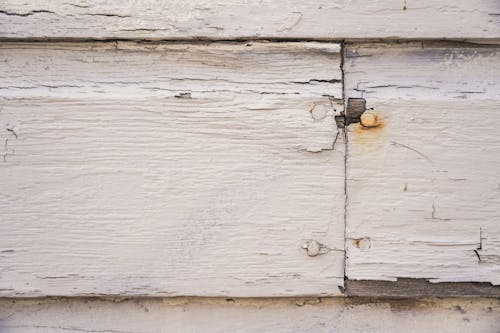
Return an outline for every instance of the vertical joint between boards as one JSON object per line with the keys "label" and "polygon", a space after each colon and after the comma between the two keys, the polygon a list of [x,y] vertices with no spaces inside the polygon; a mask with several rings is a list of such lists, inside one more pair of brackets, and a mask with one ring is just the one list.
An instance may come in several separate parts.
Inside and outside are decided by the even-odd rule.
{"label": "vertical joint between boards", "polygon": [[345,282],[347,279],[347,245],[346,241],[347,231],[347,212],[348,202],[347,179],[348,173],[347,169],[348,147],[347,125],[345,121],[346,117],[347,103],[346,89],[345,76],[345,61],[346,45],[344,39],[340,43],[340,67],[341,73],[342,95],[343,102],[344,108],[343,114],[344,118],[344,125],[342,128],[338,128],[339,132],[341,129],[344,139],[343,141],[345,146],[344,149],[344,209],[343,213],[344,225],[344,263],[343,267],[344,279],[344,291],[346,286]]}

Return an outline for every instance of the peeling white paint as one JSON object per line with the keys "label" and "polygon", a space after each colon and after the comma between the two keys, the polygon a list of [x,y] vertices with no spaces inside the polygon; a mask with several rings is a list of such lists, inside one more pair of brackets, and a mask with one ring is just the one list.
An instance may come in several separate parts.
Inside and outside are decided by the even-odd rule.
{"label": "peeling white paint", "polygon": [[[331,100],[342,97],[339,44],[321,43],[213,43],[208,44],[107,42],[103,43],[3,43],[0,47],[0,142],[5,143],[0,168],[3,180],[0,184],[0,248],[5,249],[0,255],[0,295],[9,297],[50,295],[247,296],[338,295],[343,284],[344,146],[335,123],[336,107]],[[334,250],[312,259],[301,248],[304,239],[314,239]],[[330,109],[318,119],[311,117],[310,106]],[[318,153],[308,153],[312,146]]]}
{"label": "peeling white paint", "polygon": [[[349,279],[395,280],[399,277],[426,278],[433,282],[448,282],[468,281],[500,283],[500,196],[498,172],[500,168],[500,138],[497,127],[500,116],[500,91],[498,81],[500,74],[500,47],[469,47],[430,43],[412,43],[408,44],[369,44],[348,46],[345,70],[347,97],[365,97],[368,109],[372,107],[383,123],[373,128],[366,128],[354,123],[348,127],[347,185],[347,259],[346,274]],[[359,246],[354,240],[370,238],[370,247]]]}
{"label": "peeling white paint", "polygon": [[494,40],[500,39],[499,9],[497,0],[472,1],[468,0],[443,1],[439,0],[413,1],[394,0],[374,1],[360,1],[340,0],[319,2],[312,0],[273,0],[251,1],[193,0],[188,1],[168,0],[118,0],[96,1],[41,0],[24,2],[15,0],[3,0],[0,9],[0,37],[19,38],[142,38],[157,39],[202,38],[234,39],[239,38],[265,38],[358,39],[375,38],[440,39],[444,38]]}

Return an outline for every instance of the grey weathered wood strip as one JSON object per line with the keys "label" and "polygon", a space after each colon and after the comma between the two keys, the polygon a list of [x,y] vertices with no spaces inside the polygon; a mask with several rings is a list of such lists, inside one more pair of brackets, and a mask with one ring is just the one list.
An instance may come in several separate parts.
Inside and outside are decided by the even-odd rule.
{"label": "grey weathered wood strip", "polygon": [[495,286],[489,283],[471,282],[449,282],[431,283],[424,279],[416,279],[400,278],[395,281],[359,280],[346,280],[345,285],[345,295],[351,297],[380,297],[413,298],[417,297],[421,298],[426,297],[471,297],[500,298],[500,286]]}

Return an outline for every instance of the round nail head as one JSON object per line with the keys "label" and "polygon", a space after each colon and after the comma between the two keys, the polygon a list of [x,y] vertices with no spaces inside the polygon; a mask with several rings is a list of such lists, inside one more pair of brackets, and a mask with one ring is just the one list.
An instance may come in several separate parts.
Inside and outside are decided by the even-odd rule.
{"label": "round nail head", "polygon": [[320,252],[321,247],[319,243],[313,240],[309,242],[307,248],[307,252],[308,256],[317,256]]}
{"label": "round nail head", "polygon": [[361,125],[365,127],[376,127],[379,123],[379,118],[377,114],[371,111],[366,111],[360,116]]}

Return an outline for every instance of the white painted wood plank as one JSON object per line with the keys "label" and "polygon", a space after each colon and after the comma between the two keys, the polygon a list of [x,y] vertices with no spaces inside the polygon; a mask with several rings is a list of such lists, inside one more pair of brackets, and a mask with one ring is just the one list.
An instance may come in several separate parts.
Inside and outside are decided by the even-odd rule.
{"label": "white painted wood plank", "polygon": [[[344,146],[335,124],[335,97],[341,97],[339,45],[335,44],[311,43],[257,43],[171,44],[101,43],[8,44],[0,45],[0,116],[2,149],[0,195],[1,222],[0,227],[0,296],[70,295],[238,296],[337,295],[343,282]],[[302,246],[309,239],[323,244],[321,255],[310,257]]]}
{"label": "white painted wood plank", "polygon": [[30,1],[4,0],[0,5],[0,37],[9,38],[166,38],[213,38],[222,39],[245,38],[312,38],[325,39],[383,38],[438,39],[448,38],[463,39],[489,39],[498,40],[500,36],[500,8],[497,0],[472,1],[468,0],[443,1],[439,0],[413,1],[398,0],[366,1],[338,0],[334,1],[298,0],[231,1],[211,0],[178,1],[136,0],[109,0],[105,1],[89,0],[84,1],[48,0]]}
{"label": "white painted wood plank", "polygon": [[498,177],[500,165],[500,141],[497,124],[500,120],[500,47],[458,47],[447,45],[419,44],[369,45],[349,46],[346,59],[346,85],[348,97],[366,97],[368,107],[381,117],[382,124],[369,130],[357,123],[348,127],[347,186],[347,260],[346,273],[349,279],[394,280],[399,277],[426,278],[433,282],[452,281],[474,281],[500,284],[500,184]]}
{"label": "white painted wood plank", "polygon": [[497,333],[500,325],[500,300],[490,299],[433,299],[411,300],[383,300],[370,302],[365,299],[346,299],[340,298],[310,299],[198,299],[140,299],[115,302],[100,300],[82,299],[20,300],[15,301],[4,299],[0,301],[0,331],[9,333],[110,332],[122,333],[195,332],[270,332],[274,333],[307,332],[344,332],[349,333],[370,332],[397,333],[402,332],[415,333],[432,332],[455,333],[477,332],[482,333]]}

